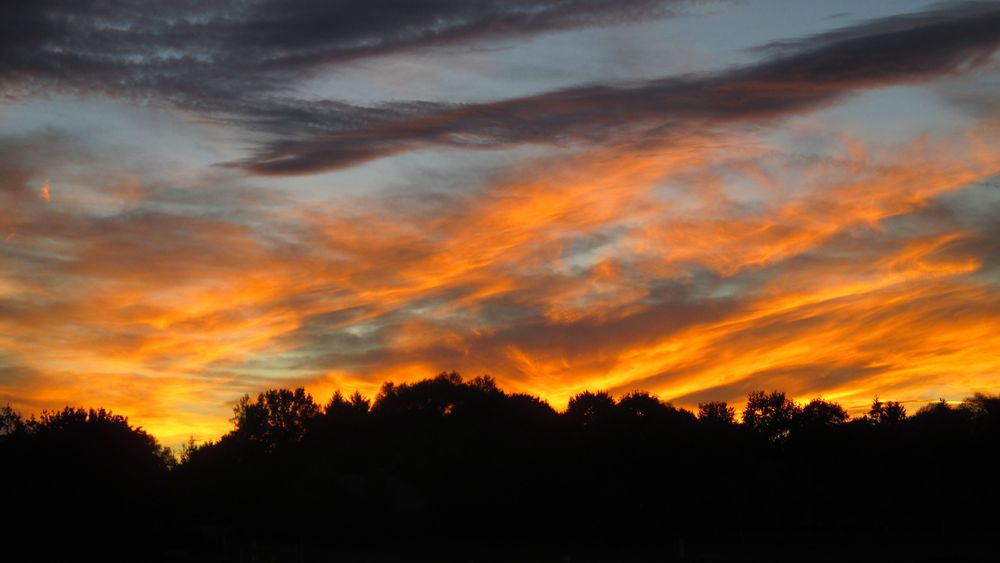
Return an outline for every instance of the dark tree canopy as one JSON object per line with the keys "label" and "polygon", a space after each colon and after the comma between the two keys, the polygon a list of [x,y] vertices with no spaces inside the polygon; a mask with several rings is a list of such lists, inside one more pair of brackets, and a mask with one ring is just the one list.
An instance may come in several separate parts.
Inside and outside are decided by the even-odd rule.
{"label": "dark tree canopy", "polygon": [[243,396],[234,408],[234,416],[231,420],[235,426],[234,434],[240,437],[269,449],[300,441],[303,437],[307,428],[321,411],[308,393],[302,388],[298,388],[293,391],[286,389],[274,389],[261,393],[252,401],[248,394]]}
{"label": "dark tree canopy", "polygon": [[326,416],[361,416],[368,413],[371,408],[371,401],[363,396],[357,391],[347,398],[338,390],[326,405],[323,411]]}
{"label": "dark tree canopy", "polygon": [[14,411],[9,404],[3,407],[0,411],[0,437],[18,434],[24,431],[24,422],[20,414]]}
{"label": "dark tree canopy", "polygon": [[616,406],[618,411],[628,417],[633,417],[648,418],[662,416],[674,410],[670,405],[662,402],[656,397],[645,391],[632,391],[618,399]]}
{"label": "dark tree canopy", "polygon": [[812,430],[827,428],[846,422],[849,418],[847,411],[840,405],[836,403],[824,400],[820,398],[816,398],[807,403],[797,414],[796,425],[805,429]]}
{"label": "dark tree canopy", "polygon": [[767,393],[763,391],[754,391],[749,394],[746,406],[743,415],[743,423],[750,430],[770,440],[777,440],[786,437],[794,426],[794,422],[800,411],[799,407],[787,397],[784,392],[774,391]]}
{"label": "dark tree canopy", "polygon": [[969,412],[972,417],[977,418],[1000,418],[1000,395],[991,395],[983,393],[976,393],[971,397],[965,399],[962,404],[962,408]]}
{"label": "dark tree canopy", "polygon": [[160,446],[155,438],[140,428],[131,426],[127,418],[103,409],[87,409],[67,407],[60,411],[43,411],[37,420],[32,419],[27,422],[26,429],[32,439],[51,448],[51,454],[62,458],[67,461],[73,460],[93,462],[125,472],[152,473],[170,467],[174,462],[172,451]]}
{"label": "dark tree canopy", "polygon": [[891,426],[901,423],[906,417],[906,408],[898,402],[892,401],[882,402],[876,396],[868,413],[868,418],[876,425],[884,425]]}
{"label": "dark tree canopy", "polygon": [[736,413],[735,408],[722,401],[711,401],[713,402],[699,403],[698,408],[698,419],[704,422],[714,424],[727,426],[736,424]]}
{"label": "dark tree canopy", "polygon": [[615,399],[606,391],[600,391],[594,392],[586,391],[572,397],[567,404],[566,416],[579,423],[581,427],[588,427],[605,423],[610,420],[615,410]]}
{"label": "dark tree canopy", "polygon": [[[562,413],[534,395],[503,392],[489,376],[466,380],[454,372],[400,385],[387,382],[374,399],[336,392],[322,409],[304,389],[272,389],[237,402],[232,431],[217,441],[183,446],[178,462],[146,432],[104,409],[67,408],[26,419],[9,407],[0,409],[0,482],[19,484],[8,492],[17,517],[0,528],[37,554],[67,546],[66,552],[43,554],[37,559],[68,559],[89,544],[99,554],[121,546],[123,557],[154,553],[150,560],[329,560],[331,545],[337,545],[337,560],[439,560],[443,544],[464,560],[566,559],[587,561],[732,560],[745,553],[704,550],[690,557],[663,550],[674,545],[744,545],[726,538],[827,539],[818,562],[823,555],[860,530],[880,540],[903,533],[912,542],[930,529],[994,530],[1000,519],[977,509],[1000,504],[993,482],[1000,463],[1000,396],[978,394],[957,405],[939,400],[909,417],[899,402],[875,400],[867,416],[852,420],[838,403],[818,398],[799,406],[780,391],[749,393],[741,423],[725,402],[700,403],[697,416],[642,390],[615,396],[605,391],[584,391],[572,397]],[[80,519],[74,510],[50,510],[54,506],[87,507],[89,513],[115,516]],[[921,498],[921,511],[891,510]],[[164,536],[184,538],[182,543],[163,543]]]}

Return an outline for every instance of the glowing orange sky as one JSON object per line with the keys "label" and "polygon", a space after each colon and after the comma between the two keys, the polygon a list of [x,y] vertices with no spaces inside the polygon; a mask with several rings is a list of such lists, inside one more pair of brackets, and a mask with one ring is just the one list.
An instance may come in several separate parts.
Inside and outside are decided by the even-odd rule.
{"label": "glowing orange sky", "polygon": [[[305,385],[322,399],[339,387],[374,394],[383,379],[411,380],[449,369],[495,375],[505,388],[537,394],[560,406],[579,390],[645,388],[689,406],[708,397],[738,401],[750,387],[780,388],[803,400],[819,394],[858,408],[876,394],[902,399],[959,398],[970,390],[996,388],[996,358],[1000,357],[998,298],[990,281],[976,279],[985,258],[962,244],[977,234],[946,223],[905,235],[894,225],[929,212],[939,195],[961,190],[1000,170],[1000,158],[976,132],[962,145],[924,140],[873,156],[855,140],[844,144],[841,155],[781,170],[781,178],[757,163],[774,156],[763,144],[731,151],[704,140],[649,155],[600,151],[535,164],[547,168],[539,179],[529,167],[498,180],[484,195],[451,203],[456,207],[444,216],[377,208],[377,202],[358,202],[348,217],[333,207],[284,208],[277,217],[265,212],[261,220],[293,223],[301,238],[290,255],[260,240],[257,232],[218,219],[189,220],[173,217],[122,222],[115,232],[78,237],[71,230],[88,228],[64,219],[57,184],[51,202],[22,202],[28,218],[8,246],[68,246],[63,263],[48,265],[75,282],[63,287],[6,282],[3,295],[28,296],[34,306],[3,327],[2,350],[34,373],[3,388],[29,408],[79,402],[104,405],[129,415],[165,440],[178,441],[189,433],[210,438],[227,430],[226,404],[241,393],[271,385]],[[246,375],[248,362],[293,352],[310,319],[333,315],[323,330],[355,327],[363,343],[365,327],[415,306],[421,311],[395,321],[372,358],[361,369],[312,368]],[[764,210],[741,218],[726,217],[732,204],[721,191],[703,188],[718,181],[706,168],[732,159],[760,186],[795,183]],[[731,294],[665,304],[649,299],[656,280],[674,280],[680,292],[699,292],[695,269],[713,278],[712,291],[743,276],[768,275]],[[578,237],[612,228],[624,231],[613,244],[571,264],[565,260],[565,247]],[[482,318],[498,301],[532,314],[522,335]],[[680,212],[655,189],[671,176],[686,179],[693,202]],[[144,265],[146,244],[162,244],[177,257],[158,266]]]}
{"label": "glowing orange sky", "polygon": [[[919,402],[1000,390],[1000,197],[993,179],[1000,174],[1000,124],[988,108],[965,114],[948,105],[995,74],[997,63],[987,57],[974,72],[947,67],[928,80],[936,111],[896,124],[876,99],[810,101],[820,87],[781,82],[785,112],[705,118],[652,136],[642,113],[617,142],[540,143],[533,135],[491,154],[461,153],[463,131],[448,133],[447,149],[328,175],[299,182],[205,163],[187,153],[191,138],[223,154],[239,126],[197,123],[186,106],[126,120],[139,142],[114,142],[76,132],[1,131],[0,194],[0,400],[28,413],[69,404],[107,407],[141,425],[168,444],[216,438],[229,429],[230,408],[239,396],[269,387],[304,385],[322,403],[337,389],[374,395],[385,380],[410,381],[453,369],[469,377],[489,373],[507,390],[535,393],[559,408],[584,389],[647,390],[686,408],[710,399],[740,403],[750,389],[781,389],[802,402],[817,396],[839,401],[857,415],[874,398]],[[822,90],[878,88],[904,103],[921,103],[906,77],[830,81]],[[367,136],[424,134],[420,128],[481,115],[473,108],[366,132]],[[739,75],[729,88],[775,89]],[[351,182],[386,186],[376,191],[340,189]],[[6,112],[34,112],[20,97]],[[124,112],[130,101],[114,100],[107,112]],[[88,104],[71,96],[55,104]],[[420,143],[442,143],[438,132]],[[403,151],[401,140],[383,153]]]}

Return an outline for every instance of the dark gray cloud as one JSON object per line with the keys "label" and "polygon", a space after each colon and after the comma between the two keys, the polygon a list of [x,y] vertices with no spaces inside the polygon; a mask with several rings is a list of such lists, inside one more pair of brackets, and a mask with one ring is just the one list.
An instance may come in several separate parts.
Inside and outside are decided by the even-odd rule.
{"label": "dark gray cloud", "polygon": [[[305,0],[226,0],[209,3],[181,0],[151,3],[140,0],[73,1],[47,0],[14,0],[5,4],[0,30],[0,102],[64,92],[84,96],[107,96],[177,108],[253,131],[276,143],[337,133],[365,130],[444,110],[447,105],[418,102],[397,103],[391,107],[363,108],[331,100],[306,102],[298,97],[301,84],[320,70],[366,57],[427,48],[520,38],[546,32],[616,24],[672,15],[669,8],[698,0],[375,0],[364,2]],[[361,147],[357,160],[369,160],[369,151]]]}
{"label": "dark gray cloud", "polygon": [[520,37],[551,31],[620,23],[669,14],[668,7],[686,0],[381,0],[363,2],[312,0],[227,0],[209,3],[186,0],[148,2],[141,0],[13,0],[4,4],[4,16],[0,24],[0,85],[9,97],[53,87],[153,99],[216,110],[228,102],[292,88],[297,80],[320,66],[405,50],[475,41]]}
{"label": "dark gray cloud", "polygon": [[[767,45],[760,50],[771,58],[757,64],[712,75],[673,77],[620,85],[593,85],[490,103],[444,107],[396,104],[372,108],[337,107],[332,114],[329,104],[276,106],[258,112],[281,125],[282,136],[239,165],[256,174],[308,174],[352,166],[359,163],[423,147],[500,148],[520,143],[606,142],[621,139],[637,142],[712,125],[778,117],[818,108],[859,90],[925,81],[961,71],[989,60],[1000,45],[1000,4],[963,3],[940,6],[928,12],[891,17],[811,37]],[[359,125],[344,128],[352,120]]]}
{"label": "dark gray cloud", "polygon": [[155,3],[126,0],[91,2],[17,0],[6,5],[0,31],[0,89],[8,100],[52,90],[107,95],[176,106],[264,134],[257,153],[232,165],[263,175],[306,174],[332,170],[428,146],[492,149],[524,143],[646,142],[699,127],[784,116],[816,108],[862,89],[925,81],[987,62],[1000,44],[1000,6],[994,3],[948,3],[920,13],[898,15],[813,36],[768,44],[757,50],[766,59],[758,64],[709,75],[670,77],[634,83],[586,86],[482,104],[448,104],[413,101],[361,107],[332,100],[309,101],[296,97],[296,86],[322,68],[363,57],[422,48],[517,37],[551,31],[620,23],[670,14],[670,8],[690,0],[547,0],[543,1],[377,0],[369,2],[271,1],[201,3],[183,0]]}

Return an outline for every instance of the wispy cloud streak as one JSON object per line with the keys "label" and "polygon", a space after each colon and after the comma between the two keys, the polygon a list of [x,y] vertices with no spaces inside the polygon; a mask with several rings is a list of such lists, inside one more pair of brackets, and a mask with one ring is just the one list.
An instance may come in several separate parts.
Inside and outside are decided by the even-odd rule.
{"label": "wispy cloud streak", "polygon": [[[926,81],[986,63],[1000,45],[1000,9],[994,4],[947,5],[935,11],[893,17],[813,37],[771,45],[761,50],[773,57],[753,66],[705,76],[670,77],[634,84],[580,87],[516,99],[424,111],[413,105],[358,110],[373,113],[382,108],[386,114],[374,124],[340,130],[343,119],[334,119],[335,129],[326,135],[303,132],[280,139],[240,164],[246,169],[257,174],[307,174],[342,168],[406,151],[433,146],[479,149],[497,148],[524,143],[646,143],[650,137],[684,136],[697,129],[754,120],[778,118],[814,109],[861,90]],[[323,123],[324,110],[320,105],[315,113],[302,108],[312,124]],[[290,111],[283,123],[298,123]],[[400,116],[392,115],[405,107],[411,109]]]}
{"label": "wispy cloud streak", "polygon": [[[990,384],[994,304],[989,283],[973,277],[998,266],[984,245],[995,233],[995,224],[963,225],[960,218],[932,213],[938,198],[1000,171],[1000,153],[947,139],[883,152],[850,144],[832,157],[803,158],[760,146],[706,139],[642,154],[615,148],[536,163],[501,177],[483,194],[450,196],[433,206],[398,205],[376,198],[317,205],[272,196],[244,199],[239,211],[188,213],[157,210],[172,193],[148,186],[139,208],[111,215],[39,201],[35,180],[44,164],[30,142],[7,144],[25,158],[3,181],[19,237],[0,251],[7,273],[0,297],[0,357],[11,375],[0,378],[0,395],[19,404],[51,406],[80,397],[114,407],[176,442],[191,432],[210,437],[224,427],[226,404],[241,393],[269,385],[306,384],[320,394],[339,386],[372,392],[383,379],[411,380],[449,368],[494,374],[506,387],[539,394],[559,404],[579,389],[645,387],[686,404],[707,396],[735,399],[748,387],[767,381],[800,395],[822,393],[860,403],[875,391],[922,398],[929,389],[952,389],[953,370],[964,369],[980,386]],[[749,213],[735,201],[708,189],[715,165],[772,161],[755,172],[763,186],[771,174],[796,188]],[[682,182],[683,209],[656,188],[665,176]],[[113,187],[117,172],[104,172]],[[44,141],[58,153],[59,141]]]}
{"label": "wispy cloud streak", "polygon": [[5,5],[5,17],[0,26],[0,83],[8,96],[36,94],[54,88],[170,102],[189,108],[220,111],[238,99],[263,100],[266,95],[292,90],[303,76],[320,68],[378,55],[491,40],[521,38],[546,32],[612,25],[671,15],[671,7],[691,3],[686,0],[544,0],[540,1],[378,0],[363,2],[329,2],[317,0],[268,0],[201,2],[178,0],[152,3],[136,0],[86,1],[14,0]]}

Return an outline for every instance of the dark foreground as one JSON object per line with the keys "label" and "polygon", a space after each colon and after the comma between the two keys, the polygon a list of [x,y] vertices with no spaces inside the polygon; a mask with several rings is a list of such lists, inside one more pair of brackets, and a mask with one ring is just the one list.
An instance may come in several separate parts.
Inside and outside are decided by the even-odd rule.
{"label": "dark foreground", "polygon": [[0,420],[1,560],[283,561],[999,561],[1000,493],[996,485],[1000,458],[1000,398],[978,395],[959,405],[933,404],[908,417],[900,404],[875,402],[868,416],[850,420],[838,405],[820,400],[797,406],[779,393],[752,393],[740,424],[725,403],[705,403],[696,414],[670,406],[645,393],[632,393],[616,400],[603,393],[578,394],[562,414],[535,397],[503,393],[488,378],[465,382],[453,374],[410,385],[386,385],[375,401],[337,395],[322,408],[302,391],[273,390],[237,404],[233,431],[218,442],[185,448],[177,458],[122,418],[103,411],[66,410],[25,420],[8,409]]}

